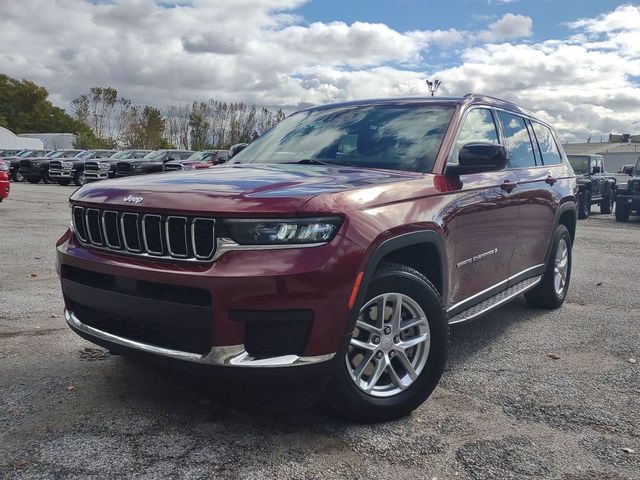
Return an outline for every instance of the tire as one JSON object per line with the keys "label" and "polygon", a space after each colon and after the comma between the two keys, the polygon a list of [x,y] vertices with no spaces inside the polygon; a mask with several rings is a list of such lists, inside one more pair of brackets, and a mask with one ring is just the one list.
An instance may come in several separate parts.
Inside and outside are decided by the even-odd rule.
{"label": "tire", "polygon": [[78,171],[74,174],[73,183],[77,186],[82,186],[86,184],[87,183],[84,170],[80,171]]}
{"label": "tire", "polygon": [[630,215],[630,211],[627,204],[622,203],[618,202],[615,207],[615,213],[616,221],[621,222],[628,222],[629,220]]}
{"label": "tire", "polygon": [[614,198],[613,191],[610,187],[600,203],[600,212],[603,214],[612,214],[612,209],[614,202]]}
{"label": "tire", "polygon": [[35,184],[39,183],[41,179],[39,176],[28,176],[30,177],[26,177],[26,180],[29,182],[27,183]]}
{"label": "tire", "polygon": [[591,195],[590,191],[584,191],[580,196],[579,204],[578,209],[578,219],[585,219],[590,216],[591,208]]}
{"label": "tire", "polygon": [[49,174],[49,173],[48,169],[43,172],[42,179],[45,184],[51,184],[55,183],[55,181]]}
{"label": "tire", "polygon": [[[528,303],[535,307],[550,309],[557,309],[564,303],[568,290],[571,276],[572,256],[572,242],[570,234],[565,225],[557,225],[553,240],[553,246],[551,250],[546,270],[540,283],[533,289],[525,293],[525,297]],[[561,283],[561,288],[558,288],[558,274],[565,272],[563,281]],[[562,264],[560,259],[565,259],[564,268],[559,272],[555,269]],[[562,244],[564,244],[565,250],[558,251]],[[566,251],[566,255],[562,255],[562,251]]]}
{"label": "tire", "polygon": [[59,185],[66,186],[70,185],[72,180],[68,178],[61,178],[57,180],[57,182]]}
{"label": "tire", "polygon": [[[428,398],[439,381],[446,363],[449,335],[449,326],[440,294],[427,278],[412,268],[392,263],[385,263],[376,271],[367,291],[364,304],[347,352],[337,360],[336,372],[328,387],[327,394],[329,405],[339,414],[356,421],[368,423],[392,420],[408,415]],[[379,325],[385,318],[375,320],[365,312],[376,314],[377,307],[368,304],[384,294],[397,294],[385,304],[384,312],[391,314],[397,304],[392,300],[402,294],[401,321],[400,335],[396,335],[397,331],[386,332],[379,330],[376,344],[376,331],[369,330],[374,322]],[[414,319],[426,317],[419,325],[407,326],[411,319],[406,318],[410,313]],[[401,344],[422,339],[428,339],[405,350]],[[404,362],[410,362],[415,378],[411,376]],[[374,388],[367,392],[360,382],[371,384]],[[364,365],[361,378],[356,380],[358,369]],[[363,350],[353,344],[358,341],[367,347]],[[372,381],[377,372],[384,370],[376,381]],[[385,328],[391,329],[393,324],[384,322]],[[396,373],[396,381],[392,381],[391,370]],[[367,329],[357,327],[362,324],[368,325]]]}
{"label": "tire", "polygon": [[21,175],[17,169],[14,169],[11,175],[11,179],[15,182],[23,182],[24,180],[24,178],[22,174]]}

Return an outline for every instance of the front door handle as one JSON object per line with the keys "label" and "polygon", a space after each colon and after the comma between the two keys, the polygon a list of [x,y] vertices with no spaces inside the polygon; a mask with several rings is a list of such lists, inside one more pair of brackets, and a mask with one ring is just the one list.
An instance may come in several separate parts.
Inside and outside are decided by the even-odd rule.
{"label": "front door handle", "polygon": [[509,193],[517,187],[517,183],[507,180],[506,180],[501,184],[500,188],[508,193]]}
{"label": "front door handle", "polygon": [[552,186],[557,182],[557,178],[553,177],[552,175],[548,175],[545,180],[546,183]]}

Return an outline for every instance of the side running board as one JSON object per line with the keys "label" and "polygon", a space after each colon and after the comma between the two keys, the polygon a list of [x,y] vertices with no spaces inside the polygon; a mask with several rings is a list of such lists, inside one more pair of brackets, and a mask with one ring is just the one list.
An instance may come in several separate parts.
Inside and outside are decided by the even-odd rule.
{"label": "side running board", "polygon": [[519,295],[535,287],[542,280],[542,275],[530,278],[510,287],[474,306],[449,319],[449,324],[455,324],[468,321],[473,320],[507,303]]}

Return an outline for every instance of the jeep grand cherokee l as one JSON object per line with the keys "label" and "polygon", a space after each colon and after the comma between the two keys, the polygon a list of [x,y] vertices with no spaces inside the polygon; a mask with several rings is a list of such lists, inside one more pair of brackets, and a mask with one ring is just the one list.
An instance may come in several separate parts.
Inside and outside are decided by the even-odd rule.
{"label": "jeep grand cherokee l", "polygon": [[56,244],[67,324],[82,337],[111,349],[138,351],[237,373],[284,374],[325,389],[331,404],[343,414],[365,422],[393,419],[411,412],[429,396],[442,374],[447,357],[449,325],[475,319],[523,294],[533,307],[560,308],[568,292],[577,213],[575,176],[551,127],[515,104],[470,94],[462,98],[413,98],[360,101],[309,108],[291,115],[232,158],[229,163],[212,169],[124,179],[81,188],[70,197],[72,225]]}

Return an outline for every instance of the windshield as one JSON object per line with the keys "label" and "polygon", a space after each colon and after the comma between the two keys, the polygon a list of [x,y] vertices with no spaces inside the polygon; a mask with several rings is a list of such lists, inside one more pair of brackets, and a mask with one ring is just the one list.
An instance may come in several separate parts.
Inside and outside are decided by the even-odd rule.
{"label": "windshield", "polygon": [[79,153],[74,157],[77,158],[84,159],[88,158],[92,156],[94,152],[92,151],[83,151]]}
{"label": "windshield", "polygon": [[578,156],[568,155],[568,159],[575,173],[580,174],[585,174],[589,172],[590,162],[590,156]]}
{"label": "windshield", "polygon": [[24,150],[15,155],[18,157],[24,158],[32,156],[32,152],[33,153],[35,152],[31,150]]}
{"label": "windshield", "polygon": [[213,156],[215,152],[201,151],[203,152],[197,152],[193,154],[186,159],[189,161],[203,161],[208,160]]}
{"label": "windshield", "polygon": [[394,106],[365,106],[339,107],[304,111],[288,117],[267,133],[257,139],[232,159],[232,163],[319,163],[422,172],[430,172],[453,111],[451,106]]}
{"label": "windshield", "polygon": [[45,158],[56,158],[56,154],[59,152],[55,150],[50,152],[49,152],[44,155]]}
{"label": "windshield", "polygon": [[120,151],[115,153],[110,157],[108,158],[115,159],[126,159],[131,158],[132,154],[132,151]]}
{"label": "windshield", "polygon": [[162,158],[162,157],[165,153],[166,152],[161,150],[159,151],[154,151],[149,153],[142,158],[141,161],[147,161],[158,160]]}

